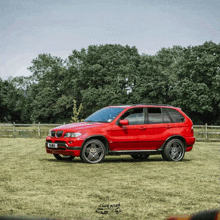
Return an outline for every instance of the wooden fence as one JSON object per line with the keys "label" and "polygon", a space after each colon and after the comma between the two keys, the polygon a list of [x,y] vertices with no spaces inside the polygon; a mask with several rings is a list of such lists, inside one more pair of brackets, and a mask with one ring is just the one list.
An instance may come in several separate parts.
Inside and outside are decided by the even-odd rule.
{"label": "wooden fence", "polygon": [[64,124],[39,124],[41,123],[35,124],[18,124],[14,123],[12,124],[0,124],[0,137],[9,137],[14,138],[19,137],[24,138],[28,137],[33,138],[46,138],[47,135],[48,137],[49,131],[49,130],[53,128]]}
{"label": "wooden fence", "polygon": [[[14,124],[0,124],[0,139],[1,137],[14,138],[18,137],[21,138],[28,138],[26,137],[33,138],[46,138],[47,135],[48,137],[49,130],[55,127],[62,125],[63,124],[39,124],[41,123],[35,124],[18,124],[12,123]],[[220,126],[216,126],[210,125],[204,124],[206,125],[194,125],[194,134],[195,136],[197,141],[220,141]]]}
{"label": "wooden fence", "polygon": [[204,124],[206,125],[196,125],[192,126],[194,127],[194,134],[196,138],[197,141],[220,141],[220,126],[216,126],[210,125]]}

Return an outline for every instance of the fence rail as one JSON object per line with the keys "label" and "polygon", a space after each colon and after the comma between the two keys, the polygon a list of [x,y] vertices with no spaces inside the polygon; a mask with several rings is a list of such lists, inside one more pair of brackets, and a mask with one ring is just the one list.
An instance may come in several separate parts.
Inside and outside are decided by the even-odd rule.
{"label": "fence rail", "polygon": [[64,124],[39,124],[41,123],[35,124],[15,124],[17,123],[9,124],[5,124],[1,123],[0,126],[0,137],[14,137],[12,138],[18,137],[25,138],[23,137],[38,138],[46,138],[44,137],[48,136],[49,130],[53,128]]}
{"label": "fence rail", "polygon": [[[6,124],[0,123],[0,138],[2,137],[6,137],[10,138],[10,137],[14,138],[19,137],[23,138],[27,137],[34,138],[46,138],[49,132],[49,130],[53,128],[64,124],[40,124],[42,123],[34,124],[15,124],[17,123],[10,124]],[[216,126],[210,125],[204,124],[206,125],[194,125],[194,134],[196,138],[197,141],[220,141],[220,126]]]}
{"label": "fence rail", "polygon": [[220,126],[209,125],[205,124],[206,125],[196,125],[192,126],[194,127],[194,133],[197,141],[220,141]]}

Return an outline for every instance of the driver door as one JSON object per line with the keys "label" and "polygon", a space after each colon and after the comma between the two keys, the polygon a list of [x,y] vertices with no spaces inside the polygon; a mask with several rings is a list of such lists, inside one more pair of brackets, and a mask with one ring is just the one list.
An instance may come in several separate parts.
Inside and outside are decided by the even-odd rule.
{"label": "driver door", "polygon": [[121,116],[120,120],[126,119],[129,121],[129,125],[123,126],[122,126],[118,123],[115,124],[111,129],[107,131],[111,141],[110,142],[111,147],[110,145],[111,150],[116,151],[124,151],[137,150],[141,150],[146,147],[145,133],[144,128],[145,128],[144,124],[145,120],[145,109],[143,108],[132,108],[127,111]]}

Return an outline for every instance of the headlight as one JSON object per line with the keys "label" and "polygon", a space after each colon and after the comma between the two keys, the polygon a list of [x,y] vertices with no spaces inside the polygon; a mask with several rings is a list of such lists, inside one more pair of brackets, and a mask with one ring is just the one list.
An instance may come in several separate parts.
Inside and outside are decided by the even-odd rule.
{"label": "headlight", "polygon": [[75,133],[65,133],[64,137],[78,137],[82,134],[81,133],[77,132]]}
{"label": "headlight", "polygon": [[52,131],[49,131],[48,136],[52,137],[51,132]]}

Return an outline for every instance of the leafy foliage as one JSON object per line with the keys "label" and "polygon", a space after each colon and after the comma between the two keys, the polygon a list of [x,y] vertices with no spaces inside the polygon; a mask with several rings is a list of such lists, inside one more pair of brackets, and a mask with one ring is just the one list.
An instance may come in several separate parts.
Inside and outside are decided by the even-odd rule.
{"label": "leafy foliage", "polygon": [[220,109],[220,44],[216,44],[210,41],[198,46],[184,48],[184,53],[180,58],[178,64],[178,71],[176,71],[176,75],[177,79],[173,86],[172,95],[173,93],[173,100],[172,104],[182,107],[192,118],[198,118],[202,123],[206,123],[215,124],[216,122],[220,123],[220,119],[219,115]]}
{"label": "leafy foliage", "polygon": [[[0,120],[4,121],[28,123],[29,122],[62,123],[70,120],[72,115],[79,120],[86,117],[98,109],[110,105],[132,104],[137,103],[159,103],[170,104],[180,107],[193,119],[194,123],[199,123],[220,124],[220,45],[210,41],[198,46],[189,46],[185,48],[180,46],[174,46],[171,48],[163,48],[152,56],[144,54],[140,55],[135,47],[124,46],[115,44],[97,45],[92,45],[85,49],[83,48],[79,51],[73,50],[66,60],[47,54],[39,54],[37,58],[32,61],[32,66],[28,67],[32,74],[30,77],[20,77],[10,78],[4,81],[0,79]],[[72,100],[83,105],[83,109],[80,109],[80,114],[73,112],[73,108],[78,109],[80,106],[73,103]]]}
{"label": "leafy foliage", "polygon": [[168,99],[168,85],[169,87],[168,79],[157,56],[153,56],[143,55],[140,60],[140,63],[138,67],[138,75],[136,75],[136,78],[134,84],[132,85],[131,102],[136,103],[167,103]]}

